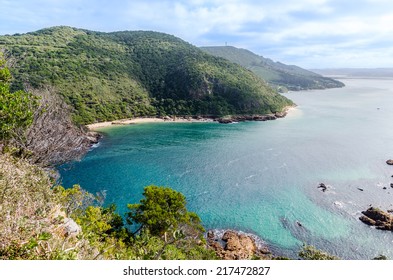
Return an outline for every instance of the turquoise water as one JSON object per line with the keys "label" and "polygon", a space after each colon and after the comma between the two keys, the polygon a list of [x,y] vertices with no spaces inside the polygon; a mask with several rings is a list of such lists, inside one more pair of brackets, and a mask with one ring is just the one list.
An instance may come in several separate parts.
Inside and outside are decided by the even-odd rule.
{"label": "turquoise water", "polygon": [[[389,186],[392,181],[393,168],[385,164],[386,159],[393,158],[393,80],[347,79],[345,88],[320,91],[294,92],[285,94],[299,105],[286,118],[267,122],[249,122],[225,125],[216,123],[156,123],[104,128],[100,130],[105,135],[98,147],[89,152],[83,160],[60,166],[63,185],[67,187],[77,183],[90,192],[106,192],[106,204],[117,203],[120,214],[125,212],[127,203],[135,203],[141,199],[144,186],[152,184],[171,187],[183,193],[187,198],[189,209],[198,213],[206,228],[233,228],[256,234],[265,240],[276,252],[294,257],[303,243],[310,244],[346,259],[369,259],[383,253],[393,259],[393,234],[373,229],[359,222],[360,211],[365,210],[370,204],[386,209],[393,208],[393,190]],[[322,182],[330,187],[324,194],[316,187]]]}

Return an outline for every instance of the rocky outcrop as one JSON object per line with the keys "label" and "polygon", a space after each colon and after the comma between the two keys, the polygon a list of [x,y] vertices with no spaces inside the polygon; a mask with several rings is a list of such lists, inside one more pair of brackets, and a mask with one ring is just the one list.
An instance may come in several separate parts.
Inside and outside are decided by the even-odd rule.
{"label": "rocky outcrop", "polygon": [[322,190],[322,192],[326,192],[327,191],[327,187],[324,183],[320,183],[318,187],[317,188]]}
{"label": "rocky outcrop", "polygon": [[217,122],[225,124],[238,122],[251,121],[261,121],[276,120],[277,118],[281,118],[285,116],[287,112],[283,112],[283,113],[270,114],[264,115],[245,115],[237,116],[225,117],[216,119]]}
{"label": "rocky outcrop", "polygon": [[64,235],[67,236],[76,237],[82,230],[81,228],[73,219],[69,218],[65,218],[62,227],[64,231]]}
{"label": "rocky outcrop", "polygon": [[374,226],[378,229],[384,230],[388,230],[392,231],[393,229],[393,215],[392,215],[377,208],[371,207],[361,213],[364,215],[359,218],[362,222],[371,226]]}
{"label": "rocky outcrop", "polygon": [[276,112],[275,115],[276,118],[284,118],[287,114],[287,110],[280,112]]}
{"label": "rocky outcrop", "polygon": [[88,140],[89,142],[90,140],[90,145],[92,145],[97,144],[102,137],[103,136],[99,133],[94,131],[88,131],[86,134],[86,136]]}
{"label": "rocky outcrop", "polygon": [[393,165],[393,159],[390,159],[385,162],[389,165]]}
{"label": "rocky outcrop", "polygon": [[266,246],[258,245],[254,237],[250,235],[243,233],[238,232],[231,230],[227,230],[221,236],[213,231],[209,231],[207,235],[207,240],[209,245],[217,254],[221,259],[226,260],[244,260],[251,259],[255,257],[263,259],[270,259],[272,255],[270,251]]}

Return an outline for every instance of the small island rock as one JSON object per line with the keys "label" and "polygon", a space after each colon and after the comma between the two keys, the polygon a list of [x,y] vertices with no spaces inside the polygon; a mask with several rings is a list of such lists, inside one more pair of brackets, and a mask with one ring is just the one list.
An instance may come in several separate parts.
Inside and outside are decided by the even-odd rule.
{"label": "small island rock", "polygon": [[359,218],[362,222],[363,222],[369,225],[374,226],[378,229],[384,230],[388,230],[392,231],[393,229],[393,216],[390,214],[379,209],[374,207],[371,207],[361,213],[364,215]]}

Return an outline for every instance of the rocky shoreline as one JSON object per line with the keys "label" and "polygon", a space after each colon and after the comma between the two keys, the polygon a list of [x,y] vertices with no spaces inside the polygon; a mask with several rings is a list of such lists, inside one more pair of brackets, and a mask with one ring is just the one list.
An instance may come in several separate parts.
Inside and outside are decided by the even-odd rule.
{"label": "rocky shoreline", "polygon": [[282,112],[277,112],[273,114],[259,115],[247,115],[231,116],[214,119],[216,121],[220,123],[226,124],[233,123],[248,121],[262,121],[275,120],[279,118],[283,118],[288,114],[287,110],[286,110]]}
{"label": "rocky shoreline", "polygon": [[223,260],[238,260],[261,259],[272,259],[273,256],[272,253],[264,241],[255,235],[233,230],[209,230],[206,237],[208,246],[214,250],[219,258]]}

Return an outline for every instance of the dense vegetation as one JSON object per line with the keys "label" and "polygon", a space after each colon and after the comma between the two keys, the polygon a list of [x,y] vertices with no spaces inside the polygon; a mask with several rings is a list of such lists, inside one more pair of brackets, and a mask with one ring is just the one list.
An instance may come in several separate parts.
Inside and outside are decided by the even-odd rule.
{"label": "dense vegetation", "polygon": [[201,49],[210,54],[227,59],[244,67],[254,72],[258,76],[265,80],[270,84],[283,92],[289,90],[295,91],[299,90],[320,89],[340,87],[344,87],[344,84],[331,78],[327,78],[313,72],[301,68],[297,66],[283,64],[279,62],[275,62],[270,59],[257,55],[247,50],[228,46],[222,47],[203,47]]}
{"label": "dense vegetation", "polygon": [[155,32],[125,32],[103,33],[77,29],[68,27],[56,27],[25,34],[0,37],[0,45],[15,61],[16,67],[12,68],[13,79],[12,90],[24,89],[27,84],[36,89],[50,84],[73,109],[73,118],[76,123],[83,124],[129,117],[154,115],[208,115],[219,116],[231,114],[263,114],[281,111],[285,106],[292,105],[291,101],[278,94],[263,81],[251,72],[227,60],[209,55],[197,48],[173,36]]}
{"label": "dense vegetation", "polygon": [[24,91],[20,90],[13,92],[10,91],[11,73],[6,65],[6,61],[4,58],[2,53],[0,51],[0,145],[3,141],[6,143],[12,139],[16,139],[24,136],[19,132],[25,130],[33,121],[33,115],[37,104],[35,98],[30,94]]}

